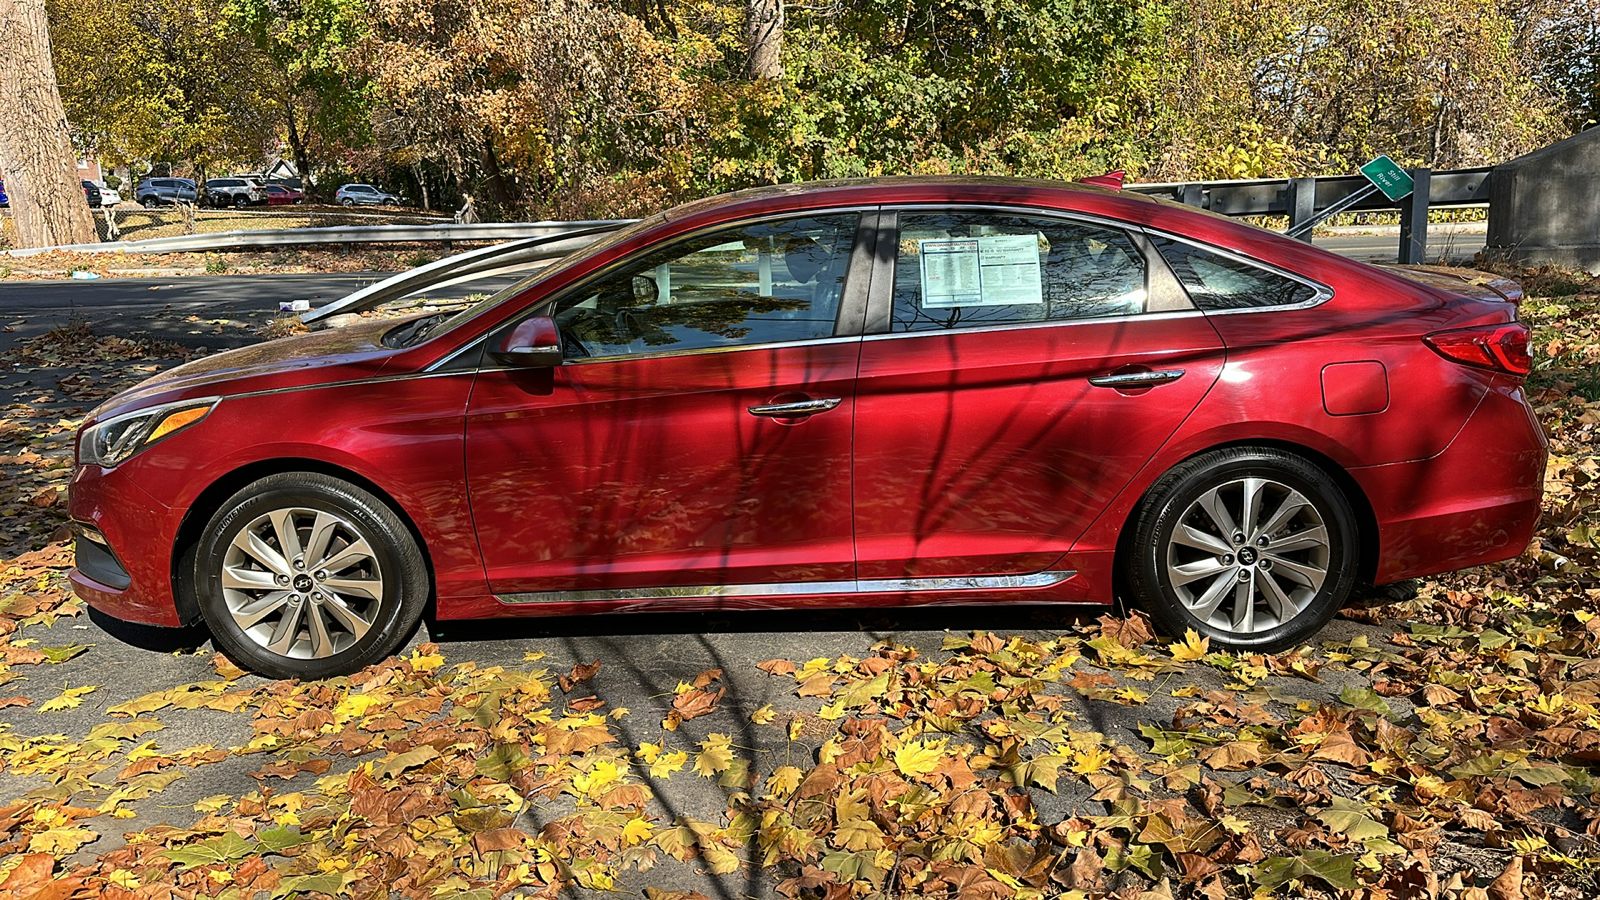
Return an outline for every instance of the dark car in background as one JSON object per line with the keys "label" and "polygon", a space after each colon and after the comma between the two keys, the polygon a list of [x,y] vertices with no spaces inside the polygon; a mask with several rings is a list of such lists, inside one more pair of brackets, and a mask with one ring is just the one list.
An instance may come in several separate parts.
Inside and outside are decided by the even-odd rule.
{"label": "dark car in background", "polygon": [[88,204],[90,208],[100,208],[102,205],[102,196],[99,186],[93,182],[88,180],[81,180],[81,186]]}
{"label": "dark car in background", "polygon": [[364,205],[398,205],[402,202],[397,195],[382,191],[373,186],[365,184],[347,184],[339,187],[334,200],[344,206]]}
{"label": "dark car in background", "polygon": [[9,206],[9,198],[5,190],[4,182],[0,180],[0,207],[5,207]]}
{"label": "dark car in background", "polygon": [[168,177],[153,177],[141,181],[135,189],[135,200],[142,206],[149,208],[173,205],[177,203],[196,203],[198,199],[197,183],[191,179]]}
{"label": "dark car in background", "polygon": [[214,178],[206,181],[206,192],[209,205],[216,207],[232,206],[241,209],[249,206],[266,204],[268,200],[267,194],[255,183],[245,178]]}

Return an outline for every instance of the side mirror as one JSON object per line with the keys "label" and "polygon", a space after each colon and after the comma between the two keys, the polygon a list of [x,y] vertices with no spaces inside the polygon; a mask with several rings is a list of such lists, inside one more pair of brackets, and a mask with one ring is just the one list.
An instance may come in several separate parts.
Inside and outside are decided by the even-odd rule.
{"label": "side mirror", "polygon": [[497,348],[491,349],[490,355],[502,363],[511,366],[530,368],[543,368],[561,366],[564,360],[558,328],[552,318],[541,316],[528,319],[515,327],[506,337]]}

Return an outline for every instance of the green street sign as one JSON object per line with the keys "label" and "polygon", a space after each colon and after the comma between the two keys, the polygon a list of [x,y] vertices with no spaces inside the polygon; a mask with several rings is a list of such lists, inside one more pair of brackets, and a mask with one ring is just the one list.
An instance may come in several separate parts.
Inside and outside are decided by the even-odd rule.
{"label": "green street sign", "polygon": [[1414,185],[1413,178],[1386,155],[1382,155],[1360,167],[1359,171],[1391,201],[1396,201],[1412,193]]}

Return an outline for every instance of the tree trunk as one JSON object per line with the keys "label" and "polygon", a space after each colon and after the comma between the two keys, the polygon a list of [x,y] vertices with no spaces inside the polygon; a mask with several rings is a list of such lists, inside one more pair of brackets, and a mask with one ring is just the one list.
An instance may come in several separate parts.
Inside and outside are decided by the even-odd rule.
{"label": "tree trunk", "polygon": [[0,109],[5,109],[5,126],[0,128],[0,174],[4,177],[16,226],[16,238],[19,248],[95,242],[96,232],[80,181],[51,56],[45,0],[0,0],[0,91]]}
{"label": "tree trunk", "polygon": [[288,142],[302,183],[301,188],[305,200],[309,202],[312,198],[314,184],[311,175],[309,155],[304,138],[297,124],[294,107],[292,100],[286,100],[284,104]]}
{"label": "tree trunk", "polygon": [[750,76],[754,79],[780,78],[782,74],[781,54],[784,24],[783,0],[746,0],[746,34],[748,46],[748,67]]}
{"label": "tree trunk", "polygon": [[487,128],[483,130],[483,147],[480,157],[480,162],[483,167],[491,199],[494,204],[501,219],[510,214],[514,204],[513,198],[493,145],[493,138]]}

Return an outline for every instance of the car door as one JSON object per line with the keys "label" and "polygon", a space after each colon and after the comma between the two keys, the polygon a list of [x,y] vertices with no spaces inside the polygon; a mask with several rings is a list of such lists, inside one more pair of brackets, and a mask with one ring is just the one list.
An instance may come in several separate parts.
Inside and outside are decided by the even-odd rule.
{"label": "car door", "polygon": [[857,385],[854,488],[859,579],[885,579],[1022,574],[1044,571],[1056,561],[1190,413],[1218,377],[1224,357],[1222,341],[1139,231],[1108,222],[1025,211],[949,207],[903,209],[880,217],[898,217],[893,276],[875,278]]}
{"label": "car door", "polygon": [[485,366],[476,379],[466,420],[467,480],[479,541],[492,591],[508,602],[563,601],[628,589],[630,598],[791,592],[794,586],[854,579],[850,477],[854,389],[865,289],[861,272],[869,265],[870,211],[842,211],[755,221],[705,231],[646,250],[529,311],[554,317],[562,336],[565,364],[553,369],[521,370]]}

